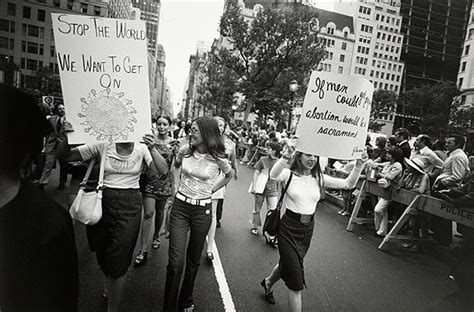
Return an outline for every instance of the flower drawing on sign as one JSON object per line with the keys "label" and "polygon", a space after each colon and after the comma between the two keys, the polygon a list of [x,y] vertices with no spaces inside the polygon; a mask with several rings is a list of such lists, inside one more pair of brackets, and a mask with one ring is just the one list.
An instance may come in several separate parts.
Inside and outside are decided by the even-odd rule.
{"label": "flower drawing on sign", "polygon": [[111,142],[121,140],[127,140],[130,132],[134,132],[134,123],[138,123],[135,117],[137,111],[132,105],[132,101],[124,97],[124,92],[116,93],[107,88],[101,91],[91,90],[87,98],[81,98],[81,112],[77,115],[85,120],[80,124],[84,126],[84,132],[96,137],[97,141],[107,141]]}

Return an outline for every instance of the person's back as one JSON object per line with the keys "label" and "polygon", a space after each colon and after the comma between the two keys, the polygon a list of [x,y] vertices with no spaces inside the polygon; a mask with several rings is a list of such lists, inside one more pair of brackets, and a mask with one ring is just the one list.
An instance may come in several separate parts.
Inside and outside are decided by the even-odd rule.
{"label": "person's back", "polygon": [[1,312],[12,311],[76,311],[78,299],[78,274],[76,248],[72,223],[68,212],[32,183],[22,180],[20,172],[25,161],[40,152],[43,146],[43,137],[51,130],[51,126],[42,114],[32,97],[11,87],[0,83],[0,97],[7,105],[0,105],[0,145],[3,151],[0,155],[0,300]]}

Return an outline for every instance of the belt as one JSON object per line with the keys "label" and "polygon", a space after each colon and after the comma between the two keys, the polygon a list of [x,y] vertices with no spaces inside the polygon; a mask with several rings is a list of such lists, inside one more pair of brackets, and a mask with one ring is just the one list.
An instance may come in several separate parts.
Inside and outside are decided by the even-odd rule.
{"label": "belt", "polygon": [[193,205],[205,206],[206,204],[210,204],[211,202],[211,198],[203,199],[193,199],[186,196],[180,193],[176,193],[176,198],[182,201],[190,204]]}
{"label": "belt", "polygon": [[285,215],[304,224],[309,224],[310,222],[314,220],[314,214],[302,214],[294,212],[288,209],[287,209],[285,213]]}

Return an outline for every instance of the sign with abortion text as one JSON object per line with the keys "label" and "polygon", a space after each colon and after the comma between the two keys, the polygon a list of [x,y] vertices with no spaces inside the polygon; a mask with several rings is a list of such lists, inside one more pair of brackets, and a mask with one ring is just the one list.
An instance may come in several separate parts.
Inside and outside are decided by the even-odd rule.
{"label": "sign with abortion text", "polygon": [[296,144],[296,149],[302,152],[335,159],[353,159],[360,158],[364,150],[373,93],[374,88],[371,82],[359,76],[345,75],[315,71],[311,75],[305,97],[301,115],[296,132],[297,139]]}
{"label": "sign with abortion text", "polygon": [[144,134],[151,131],[151,119],[146,30],[144,21],[103,18],[95,16],[84,16],[52,13],[54,38],[67,121],[71,123],[74,131],[68,133],[69,144],[101,142],[139,142]]}

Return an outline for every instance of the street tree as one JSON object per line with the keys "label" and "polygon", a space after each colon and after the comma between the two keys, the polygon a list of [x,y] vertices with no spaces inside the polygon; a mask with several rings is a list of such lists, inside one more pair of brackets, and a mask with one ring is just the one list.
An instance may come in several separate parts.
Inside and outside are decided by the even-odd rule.
{"label": "street tree", "polygon": [[368,129],[374,132],[379,132],[384,125],[384,123],[380,121],[381,117],[395,111],[397,104],[397,94],[392,91],[380,89],[376,89],[373,94]]}
{"label": "street tree", "polygon": [[[273,93],[277,80],[285,72],[298,73],[300,85],[304,85],[302,77],[307,77],[316,67],[325,54],[324,48],[318,37],[319,30],[316,12],[312,8],[305,6],[284,6],[280,8],[268,8],[261,10],[251,19],[246,21],[236,0],[230,0],[227,4],[219,26],[220,33],[229,44],[223,45],[216,53],[216,61],[233,72],[238,78],[237,89],[246,96],[244,124],[255,105],[262,105],[256,111],[261,111],[265,105],[273,105],[274,101],[258,100]],[[284,89],[289,94],[288,85],[291,80],[298,78],[289,76]]]}
{"label": "street tree", "polygon": [[463,120],[463,116],[457,112],[460,105],[459,101],[454,100],[461,94],[455,84],[446,82],[441,82],[434,85],[424,85],[418,88],[408,91],[402,101],[400,107],[405,106],[405,114],[414,115],[421,118],[421,126],[420,131],[429,135],[440,138],[444,137],[448,133],[457,129],[462,128]]}
{"label": "street tree", "polygon": [[218,62],[216,62],[214,54],[211,52],[207,61],[204,67],[203,74],[198,86],[198,102],[204,107],[206,111],[214,115],[218,115],[228,120],[231,116],[233,110],[232,107],[235,103],[235,97],[237,76],[231,71]]}
{"label": "street tree", "polygon": [[0,71],[3,72],[3,77],[4,81],[3,81],[5,84],[12,85],[14,84],[14,76],[15,72],[19,70],[19,66],[12,61],[2,58],[0,60]]}
{"label": "street tree", "polygon": [[38,82],[38,88],[41,95],[46,95],[61,96],[62,92],[61,90],[61,86],[59,74],[55,72],[48,67],[42,67],[37,70],[36,75]]}

